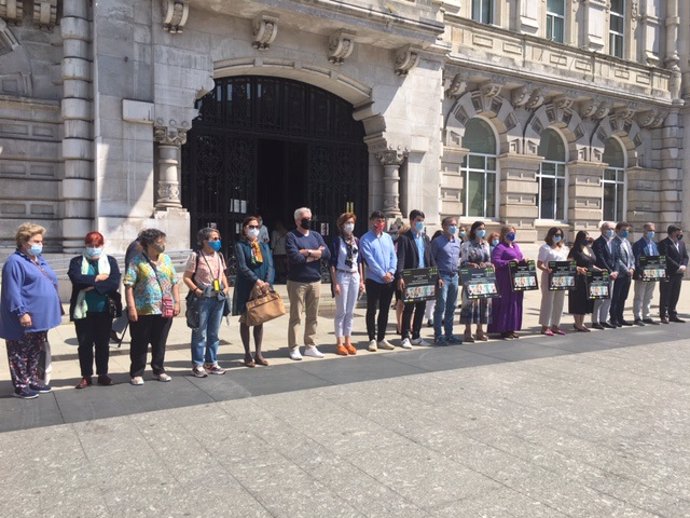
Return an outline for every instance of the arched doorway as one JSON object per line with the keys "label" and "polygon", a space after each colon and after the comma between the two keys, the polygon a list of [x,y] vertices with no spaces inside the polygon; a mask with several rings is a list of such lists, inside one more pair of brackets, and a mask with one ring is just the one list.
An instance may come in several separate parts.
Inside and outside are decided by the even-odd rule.
{"label": "arched doorway", "polygon": [[342,211],[350,210],[359,214],[358,231],[366,227],[368,183],[368,153],[364,140],[364,126],[352,118],[353,106],[346,101],[322,89],[296,81],[271,77],[243,76],[218,79],[214,90],[198,101],[199,116],[194,120],[186,145],[182,148],[182,202],[191,214],[192,235],[199,228],[215,223],[224,237],[225,253],[233,251],[229,247],[238,237],[242,220],[248,215],[260,213],[270,230],[279,220],[288,228],[293,227],[293,212],[297,207],[308,206],[312,209],[315,229],[329,236],[334,233],[335,220]]}

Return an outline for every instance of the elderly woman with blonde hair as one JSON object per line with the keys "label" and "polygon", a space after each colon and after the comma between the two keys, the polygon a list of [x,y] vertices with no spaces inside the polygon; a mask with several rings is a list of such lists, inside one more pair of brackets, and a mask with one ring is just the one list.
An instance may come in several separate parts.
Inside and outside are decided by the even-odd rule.
{"label": "elderly woman with blonde hair", "polygon": [[516,241],[517,235],[514,226],[506,225],[501,228],[500,237],[500,242],[494,249],[492,253],[492,261],[495,267],[497,284],[501,297],[492,300],[492,320],[488,327],[488,333],[500,333],[501,337],[505,339],[520,338],[516,332],[522,328],[523,306],[523,291],[513,291],[510,274],[510,264],[512,260],[520,263],[524,261],[524,257]]}
{"label": "elderly woman with blonde hair", "polygon": [[55,274],[42,256],[45,227],[32,223],[23,223],[16,232],[16,250],[6,261],[2,270],[2,290],[0,296],[0,337],[6,340],[10,371],[14,389],[14,396],[25,399],[36,398],[39,393],[49,393],[51,389],[39,372],[39,361],[42,354],[49,356],[50,347],[47,336],[48,330],[59,325],[61,321],[62,309],[57,290],[58,281]]}

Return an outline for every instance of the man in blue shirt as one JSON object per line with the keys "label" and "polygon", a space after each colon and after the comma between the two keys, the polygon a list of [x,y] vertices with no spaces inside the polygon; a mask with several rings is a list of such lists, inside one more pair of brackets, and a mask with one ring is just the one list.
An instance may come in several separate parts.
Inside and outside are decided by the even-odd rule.
{"label": "man in blue shirt", "polygon": [[286,237],[286,250],[288,262],[288,275],[287,288],[290,305],[290,317],[288,327],[288,335],[289,357],[294,360],[303,360],[297,342],[297,327],[300,326],[302,310],[305,314],[305,326],[304,333],[305,355],[320,358],[324,356],[316,346],[315,338],[317,326],[317,318],[320,294],[321,276],[320,260],[329,260],[330,253],[321,235],[311,229],[312,215],[310,208],[302,207],[293,212],[296,228],[288,233]]}
{"label": "man in blue shirt", "polygon": [[449,216],[443,219],[442,223],[443,233],[431,242],[431,255],[439,271],[439,283],[436,300],[436,306],[434,314],[434,341],[436,345],[462,344],[462,339],[453,335],[453,320],[458,294],[458,270],[460,254],[460,239],[456,237],[458,229],[457,218]]}
{"label": "man in blue shirt", "polygon": [[[366,283],[367,303],[366,324],[369,340],[368,350],[373,352],[380,348],[386,350],[391,350],[395,348],[385,338],[389,310],[394,290],[394,280],[397,269],[397,257],[393,242],[389,234],[384,232],[386,223],[385,216],[382,211],[373,211],[370,217],[371,230],[360,238],[360,249],[366,268]],[[377,307],[379,311],[378,319],[376,319]]]}
{"label": "man in blue shirt", "polygon": [[[399,237],[397,244],[397,256],[398,260],[397,273],[399,288],[404,295],[405,285],[402,275],[403,269],[415,269],[428,268],[435,265],[431,252],[431,242],[424,232],[424,226],[425,214],[419,210],[412,210],[409,215],[411,229]],[[426,307],[426,301],[405,303],[402,316],[401,329],[402,342],[401,346],[406,349],[410,349],[413,345],[430,345],[420,337],[420,333]],[[412,339],[410,341],[410,332],[411,322],[412,322]],[[411,321],[414,313],[414,321]]]}
{"label": "man in blue shirt", "polygon": [[635,263],[634,297],[633,304],[634,324],[641,326],[645,326],[646,324],[659,325],[651,317],[651,302],[657,281],[642,281],[642,269],[640,263],[640,256],[659,256],[657,245],[654,240],[655,232],[655,227],[654,223],[648,222],[643,226],[643,236],[633,244],[633,252]]}

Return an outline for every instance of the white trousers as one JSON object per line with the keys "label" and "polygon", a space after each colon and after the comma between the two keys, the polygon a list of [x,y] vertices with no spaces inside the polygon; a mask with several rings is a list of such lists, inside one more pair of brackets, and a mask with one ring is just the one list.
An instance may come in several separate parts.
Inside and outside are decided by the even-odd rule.
{"label": "white trousers", "polygon": [[336,281],[340,286],[341,290],[340,294],[335,296],[336,310],[334,325],[336,338],[351,337],[353,314],[359,292],[360,276],[358,272],[352,273],[341,271],[336,271]]}
{"label": "white trousers", "polygon": [[608,321],[609,317],[609,312],[611,304],[611,298],[613,295],[613,281],[610,281],[609,286],[609,293],[610,297],[607,299],[598,299],[594,301],[592,317],[592,324],[604,323]]}
{"label": "white trousers", "polygon": [[546,272],[542,272],[541,287],[542,297],[541,301],[539,322],[541,326],[548,327],[559,327],[563,311],[566,290],[561,290],[553,291],[548,289],[549,281],[549,274]]}
{"label": "white trousers", "polygon": [[634,280],[634,287],[633,314],[635,320],[642,320],[650,318],[651,310],[651,303],[657,282],[644,282],[640,280]]}

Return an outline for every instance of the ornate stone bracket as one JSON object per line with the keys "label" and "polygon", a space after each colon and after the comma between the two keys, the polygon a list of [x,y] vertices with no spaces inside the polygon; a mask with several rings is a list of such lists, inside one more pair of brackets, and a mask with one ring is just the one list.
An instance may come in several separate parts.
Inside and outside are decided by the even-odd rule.
{"label": "ornate stone bracket", "polygon": [[481,94],[486,98],[491,98],[495,97],[500,94],[503,84],[499,83],[490,82],[482,85],[480,89]]}
{"label": "ornate stone bracket", "polygon": [[24,11],[23,0],[2,0],[0,3],[0,17],[13,24],[18,24],[22,22]]}
{"label": "ornate stone bracket", "polygon": [[562,95],[554,98],[551,102],[559,109],[564,110],[568,110],[572,108],[574,102],[574,98],[566,95]]}
{"label": "ornate stone bracket", "polygon": [[57,0],[34,0],[33,9],[33,22],[40,27],[51,28],[57,23]]}
{"label": "ornate stone bracket", "polygon": [[268,49],[277,36],[279,16],[266,13],[261,13],[252,21],[253,37],[252,46],[261,51]]}
{"label": "ornate stone bracket", "polygon": [[7,54],[11,52],[19,46],[19,42],[9,28],[4,20],[0,19],[0,56]]}
{"label": "ornate stone bracket", "polygon": [[399,191],[400,177],[399,170],[400,166],[408,156],[408,150],[399,149],[387,149],[380,152],[376,153],[376,157],[382,164],[384,168],[384,206],[383,211],[387,218],[392,218],[403,217],[399,205],[400,196]]}
{"label": "ornate stone bracket", "polygon": [[664,111],[660,111],[656,109],[652,109],[648,110],[642,111],[636,115],[636,119],[640,127],[645,128],[656,128],[661,127],[668,113]]}
{"label": "ornate stone bracket", "polygon": [[451,81],[449,85],[445,92],[446,97],[454,99],[460,98],[468,89],[468,84],[466,80],[460,74],[456,74]]}
{"label": "ornate stone bracket", "polygon": [[186,143],[187,135],[187,126],[184,122],[179,128],[175,120],[171,120],[167,126],[162,120],[157,120],[154,129],[154,139],[158,145],[158,173],[157,199],[155,205],[156,209],[181,208],[179,173],[180,151],[181,146]]}
{"label": "ornate stone bracket", "polygon": [[540,89],[536,88],[531,90],[527,85],[519,87],[511,91],[511,98],[512,104],[516,107],[521,107],[530,110],[537,110],[544,102],[544,97]]}
{"label": "ornate stone bracket", "polygon": [[411,45],[408,45],[397,50],[394,57],[394,64],[395,74],[401,76],[406,76],[412,68],[413,69],[418,64],[420,57],[419,52],[421,50]]}
{"label": "ornate stone bracket", "polygon": [[162,0],[163,22],[163,29],[172,34],[181,33],[188,19],[189,13],[189,9],[188,0]]}
{"label": "ornate stone bracket", "polygon": [[340,65],[351,55],[354,48],[354,41],[355,33],[343,30],[339,30],[331,35],[329,39],[328,50],[328,59],[332,64]]}

